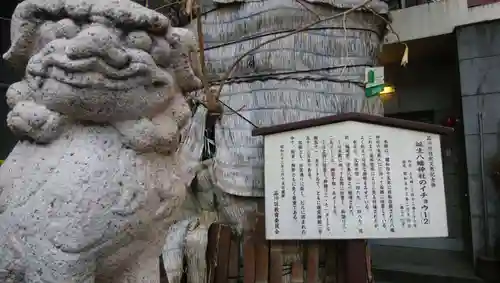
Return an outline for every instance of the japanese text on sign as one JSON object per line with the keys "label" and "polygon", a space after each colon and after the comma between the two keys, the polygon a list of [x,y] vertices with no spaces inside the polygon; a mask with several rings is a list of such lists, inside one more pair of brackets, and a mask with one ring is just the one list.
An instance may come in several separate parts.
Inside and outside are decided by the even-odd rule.
{"label": "japanese text on sign", "polygon": [[[341,123],[266,136],[265,147],[266,171],[266,211],[272,212],[273,217],[266,220],[266,228],[268,239],[319,239],[436,237],[447,236],[447,229],[442,166],[439,136],[432,134],[353,122]],[[280,163],[279,172],[275,163],[278,159]]]}

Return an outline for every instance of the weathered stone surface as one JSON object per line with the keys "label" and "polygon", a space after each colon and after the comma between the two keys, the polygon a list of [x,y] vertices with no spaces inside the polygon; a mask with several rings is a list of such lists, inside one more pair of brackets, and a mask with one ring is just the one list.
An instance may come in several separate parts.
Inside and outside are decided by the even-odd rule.
{"label": "weathered stone surface", "polygon": [[12,46],[3,58],[27,70],[24,80],[12,85],[7,94],[7,102],[12,109],[8,117],[8,125],[21,139],[0,169],[0,282],[158,282],[158,259],[167,229],[174,219],[185,197],[186,185],[190,180],[190,162],[199,158],[201,148],[192,136],[184,143],[186,134],[204,130],[192,127],[191,112],[183,93],[200,88],[201,84],[192,67],[191,54],[196,48],[193,34],[188,31],[171,27],[166,17],[128,0],[26,0],[18,6],[12,18]]}

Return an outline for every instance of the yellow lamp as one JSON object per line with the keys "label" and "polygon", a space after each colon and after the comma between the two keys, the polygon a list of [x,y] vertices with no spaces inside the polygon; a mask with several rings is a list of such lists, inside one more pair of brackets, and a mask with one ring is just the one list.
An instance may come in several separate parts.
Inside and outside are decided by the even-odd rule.
{"label": "yellow lamp", "polygon": [[386,101],[390,99],[395,93],[395,88],[392,86],[387,85],[386,87],[385,85],[383,89],[379,94],[382,101]]}

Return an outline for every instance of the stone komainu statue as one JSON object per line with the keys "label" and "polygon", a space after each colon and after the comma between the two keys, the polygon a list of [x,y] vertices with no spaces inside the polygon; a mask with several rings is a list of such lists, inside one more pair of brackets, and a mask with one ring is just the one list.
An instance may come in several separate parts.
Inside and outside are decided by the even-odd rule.
{"label": "stone komainu statue", "polygon": [[8,125],[21,139],[0,169],[0,282],[88,283],[95,282],[158,282],[158,260],[165,234],[185,196],[185,184],[190,182],[190,163],[198,161],[201,150],[194,134],[204,132],[194,121],[184,93],[200,88],[201,84],[189,61],[194,37],[189,31],[172,27],[168,18],[129,0],[26,0],[17,7],[12,18],[11,34],[12,46],[4,56],[6,60],[26,70],[24,79],[9,88],[6,101],[13,110],[8,114]]}

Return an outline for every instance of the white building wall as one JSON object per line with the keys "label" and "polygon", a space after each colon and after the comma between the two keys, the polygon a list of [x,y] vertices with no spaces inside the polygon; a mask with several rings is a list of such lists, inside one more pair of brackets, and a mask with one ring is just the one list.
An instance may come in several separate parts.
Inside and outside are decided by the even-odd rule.
{"label": "white building wall", "polygon": [[[391,13],[393,20],[393,28],[399,35],[401,42],[434,36],[452,33],[456,27],[471,24],[498,19],[500,18],[500,2],[498,3],[468,8],[467,0],[443,0],[440,2],[431,3],[393,11]],[[386,44],[397,42],[396,36],[392,35],[387,37]]]}

